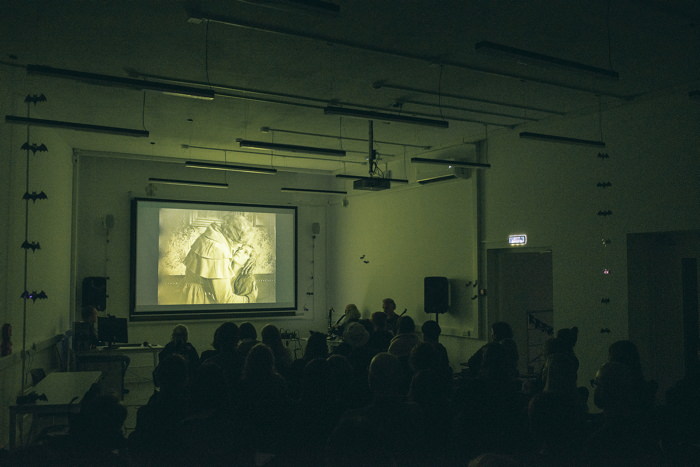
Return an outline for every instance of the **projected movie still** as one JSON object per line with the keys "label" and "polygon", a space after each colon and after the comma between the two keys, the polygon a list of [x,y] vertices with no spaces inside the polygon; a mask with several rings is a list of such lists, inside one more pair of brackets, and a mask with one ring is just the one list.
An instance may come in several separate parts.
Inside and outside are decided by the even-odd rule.
{"label": "projected movie still", "polygon": [[162,200],[134,200],[134,215],[136,227],[133,249],[133,299],[132,316],[154,316],[166,314],[196,313],[193,317],[203,317],[210,312],[219,313],[223,310],[276,310],[289,309],[295,307],[296,275],[295,241],[296,209],[284,207],[162,201]]}

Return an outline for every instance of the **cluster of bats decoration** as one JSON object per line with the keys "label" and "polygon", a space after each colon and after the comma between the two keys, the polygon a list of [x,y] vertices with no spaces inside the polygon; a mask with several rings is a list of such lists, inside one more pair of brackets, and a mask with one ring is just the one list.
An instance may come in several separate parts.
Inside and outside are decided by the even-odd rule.
{"label": "cluster of bats decoration", "polygon": [[[48,198],[44,191],[37,192],[35,191],[29,192],[29,164],[27,167],[27,190],[21,198],[26,202],[32,201],[33,204],[38,200],[44,200]],[[31,299],[33,303],[37,300],[45,300],[49,298],[44,290],[38,291],[34,290],[32,291],[24,290],[20,296],[25,302]],[[38,152],[48,152],[47,146],[42,143],[31,143],[27,141],[21,145],[21,150],[27,151],[27,157],[30,150],[34,156]],[[35,105],[41,102],[46,102],[48,98],[43,94],[35,94],[33,95],[27,95],[24,100],[25,103]],[[26,238],[27,232],[25,227],[25,239],[21,246],[26,251],[31,250],[34,252],[41,248],[39,241],[30,241]],[[26,280],[27,264],[26,253],[25,256],[25,278]],[[29,108],[27,112],[29,115]]]}
{"label": "cluster of bats decoration", "polygon": [[23,200],[27,201],[32,200],[30,201],[35,202],[38,200],[43,200],[48,198],[46,194],[42,191],[38,193],[35,191],[31,192],[33,193],[25,192],[22,198]]}
{"label": "cluster of bats decoration", "polygon": [[34,253],[37,249],[41,249],[39,242],[30,242],[26,240],[22,243],[21,248],[27,250],[31,249]]}
{"label": "cluster of bats decoration", "polygon": [[33,95],[27,95],[24,100],[25,103],[31,103],[36,105],[37,103],[42,102],[46,102],[47,100],[46,96],[43,94],[38,94]]}
{"label": "cluster of bats decoration", "polygon": [[30,292],[26,290],[21,294],[20,298],[25,299],[25,300],[30,299],[34,302],[38,299],[40,300],[47,299],[49,299],[47,295],[43,290],[39,292],[35,291]]}
{"label": "cluster of bats decoration", "polygon": [[36,143],[28,144],[30,143],[26,142],[22,145],[21,149],[24,150],[32,151],[33,154],[36,154],[36,152],[47,152],[48,150],[47,146],[45,144],[41,144],[37,145]]}

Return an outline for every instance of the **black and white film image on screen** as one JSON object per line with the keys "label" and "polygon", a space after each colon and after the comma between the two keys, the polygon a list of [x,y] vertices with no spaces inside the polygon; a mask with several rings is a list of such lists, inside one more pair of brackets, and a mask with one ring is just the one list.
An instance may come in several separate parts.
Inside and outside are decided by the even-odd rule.
{"label": "black and white film image on screen", "polygon": [[194,305],[217,304],[276,303],[276,214],[267,212],[212,211],[207,210],[161,208],[159,212],[158,305]]}

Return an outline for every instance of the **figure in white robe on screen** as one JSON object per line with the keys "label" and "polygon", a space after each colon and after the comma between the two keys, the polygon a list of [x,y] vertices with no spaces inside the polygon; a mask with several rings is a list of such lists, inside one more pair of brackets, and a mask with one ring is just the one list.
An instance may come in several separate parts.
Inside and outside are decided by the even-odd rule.
{"label": "figure in white robe on screen", "polygon": [[219,223],[212,223],[193,243],[184,261],[186,268],[184,294],[186,304],[243,303],[254,302],[257,297],[257,288],[254,275],[255,260],[252,249],[246,242],[253,228],[250,222],[242,215],[228,215]]}

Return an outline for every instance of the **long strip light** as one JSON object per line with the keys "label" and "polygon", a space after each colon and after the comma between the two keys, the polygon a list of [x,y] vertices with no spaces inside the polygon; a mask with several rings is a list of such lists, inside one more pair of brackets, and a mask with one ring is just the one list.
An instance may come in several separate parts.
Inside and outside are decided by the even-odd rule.
{"label": "long strip light", "polygon": [[226,183],[221,183],[209,182],[186,180],[173,179],[155,178],[149,178],[149,182],[153,183],[162,184],[172,185],[189,186],[198,187],[217,188],[227,189],[230,186]]}
{"label": "long strip light", "polygon": [[299,11],[311,13],[321,13],[333,15],[337,15],[340,10],[340,6],[334,3],[321,0],[237,0],[241,2],[283,11],[289,11],[294,12]]}
{"label": "long strip light", "polygon": [[389,89],[436,96],[444,98],[450,98],[471,101],[486,104],[515,108],[559,115],[565,115],[566,112],[545,108],[528,105],[523,105],[492,100],[482,98],[473,96],[469,96],[435,91],[429,89],[419,88],[390,83],[386,81],[377,81],[372,84],[373,89],[380,89],[384,88]]}
{"label": "long strip light", "polygon": [[313,147],[309,146],[296,145],[249,140],[241,139],[236,139],[240,147],[244,148],[286,151],[298,153],[302,153],[342,157],[346,156],[346,151],[338,149]]}
{"label": "long strip light", "polygon": [[348,191],[334,190],[311,189],[301,188],[283,187],[279,190],[282,192],[297,192],[315,194],[338,195],[346,195]]}
{"label": "long strip light", "polygon": [[194,168],[218,170],[241,172],[259,174],[277,174],[277,169],[273,168],[254,166],[226,164],[203,162],[201,161],[186,161],[185,166],[189,168]]}
{"label": "long strip light", "polygon": [[29,74],[47,76],[57,78],[71,79],[92,84],[141,90],[149,90],[158,91],[170,95],[206,100],[213,100],[215,96],[214,92],[210,90],[163,83],[156,83],[143,80],[91,73],[56,68],[38,65],[27,65],[26,69]]}
{"label": "long strip light", "polygon": [[[263,133],[275,133],[275,132],[291,134],[326,138],[330,138],[338,140],[347,141],[367,142],[367,138],[359,138],[317,133],[283,129],[264,126],[259,129]],[[432,148],[432,146],[421,145],[388,141],[378,140],[375,139],[374,142],[382,144],[418,148],[428,150]]]}
{"label": "long strip light", "polygon": [[458,178],[454,175],[450,174],[451,175],[443,175],[425,179],[417,180],[418,183],[422,185],[432,183],[450,180]]}
{"label": "long strip light", "polygon": [[525,139],[531,139],[549,142],[588,146],[601,147],[605,147],[605,142],[601,141],[579,139],[575,138],[529,132],[521,132],[518,137]]}
{"label": "long strip light", "polygon": [[412,163],[418,163],[435,164],[453,166],[475,168],[479,169],[486,168],[490,168],[491,164],[462,161],[449,160],[439,159],[435,159],[416,157],[412,157],[411,160]]}
{"label": "long strip light", "polygon": [[64,129],[89,132],[94,132],[125,136],[138,137],[149,137],[150,131],[125,128],[104,126],[80,123],[23,117],[17,116],[5,115],[5,123]]}
{"label": "long strip light", "polygon": [[388,121],[428,126],[442,128],[449,128],[449,122],[445,120],[439,120],[416,117],[405,115],[377,112],[333,106],[327,106],[324,110],[325,115],[335,115],[374,120]]}
{"label": "long strip light", "polygon": [[[302,38],[322,43],[357,49],[373,53],[384,54],[407,59],[422,61],[434,66],[436,60],[434,55],[422,55],[399,50],[363,44],[308,32],[308,28],[302,31],[289,29],[235,18],[209,14],[195,8],[189,8],[188,13],[188,22],[192,24],[201,24],[207,22],[212,22],[240,28],[284,36]],[[507,72],[493,68],[481,67],[452,60],[443,57],[439,60],[441,65],[463,69],[474,72],[520,80],[601,95],[624,99],[629,99],[633,97],[610,93],[600,89],[595,89],[543,78],[539,78],[524,74],[513,72]]]}
{"label": "long strip light", "polygon": [[404,183],[409,183],[408,179],[399,179],[379,177],[361,176],[350,175],[344,174],[336,174],[336,178],[344,178],[357,180],[361,179],[366,180],[373,180],[380,179],[387,180],[391,182]]}
{"label": "long strip light", "polygon": [[601,68],[581,63],[537,53],[487,41],[482,41],[475,44],[475,51],[484,52],[494,55],[499,55],[517,58],[519,60],[534,63],[539,63],[559,68],[567,69],[579,72],[583,72],[610,79],[619,79],[619,73],[613,70]]}

